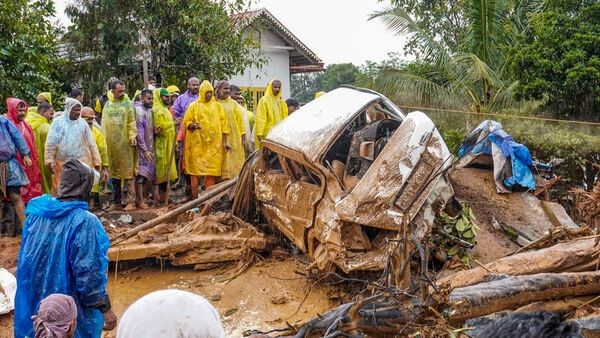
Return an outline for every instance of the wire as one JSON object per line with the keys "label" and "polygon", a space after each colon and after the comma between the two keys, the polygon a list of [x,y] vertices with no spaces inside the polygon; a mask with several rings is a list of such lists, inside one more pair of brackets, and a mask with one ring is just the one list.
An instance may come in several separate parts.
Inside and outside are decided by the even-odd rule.
{"label": "wire", "polygon": [[397,106],[402,109],[413,110],[425,110],[442,112],[457,113],[486,116],[495,116],[499,117],[520,119],[545,121],[566,123],[588,125],[596,126],[600,126],[600,123],[596,122],[592,122],[571,120],[566,120],[547,118],[526,116],[516,115],[511,115],[492,113],[488,113],[474,112],[462,110],[445,109],[437,108],[418,107],[408,106]]}

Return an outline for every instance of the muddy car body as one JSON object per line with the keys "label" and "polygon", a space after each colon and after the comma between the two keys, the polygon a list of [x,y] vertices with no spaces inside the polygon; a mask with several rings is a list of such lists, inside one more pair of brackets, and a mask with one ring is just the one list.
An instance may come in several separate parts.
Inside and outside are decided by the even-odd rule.
{"label": "muddy car body", "polygon": [[455,196],[446,172],[452,157],[435,126],[425,114],[416,111],[405,116],[390,100],[377,92],[351,87],[340,87],[307,104],[275,126],[262,143],[260,148],[246,163],[241,173],[234,203],[234,213],[249,221],[255,220],[256,212],[260,213],[269,224],[279,230],[300,249],[312,258],[320,269],[326,270],[336,266],[347,272],[358,270],[380,270],[384,268],[388,239],[397,237],[399,233],[411,233],[421,241],[430,234],[436,216]]}

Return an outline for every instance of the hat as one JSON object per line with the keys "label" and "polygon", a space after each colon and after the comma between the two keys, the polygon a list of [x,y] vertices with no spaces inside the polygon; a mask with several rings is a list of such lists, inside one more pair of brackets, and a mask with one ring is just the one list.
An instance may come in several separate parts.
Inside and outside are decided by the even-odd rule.
{"label": "hat", "polygon": [[83,107],[81,111],[81,117],[86,118],[95,118],[95,114],[93,109],[89,107]]}
{"label": "hat", "polygon": [[170,93],[166,90],[168,89],[161,88],[160,91],[160,96],[170,96]]}
{"label": "hat", "polygon": [[178,87],[174,85],[171,85],[166,88],[166,90],[172,95],[179,95],[180,91]]}

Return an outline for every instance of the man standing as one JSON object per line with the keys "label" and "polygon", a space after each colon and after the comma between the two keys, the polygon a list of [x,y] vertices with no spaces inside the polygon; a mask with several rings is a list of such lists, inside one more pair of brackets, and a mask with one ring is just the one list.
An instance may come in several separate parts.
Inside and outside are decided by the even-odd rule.
{"label": "man standing", "polygon": [[111,91],[112,86],[114,82],[118,81],[118,78],[114,77],[110,77],[107,81],[106,86],[106,92],[97,98],[95,103],[94,110],[96,114],[96,121],[100,124],[101,124],[102,114],[103,109],[105,105],[109,100],[109,99],[113,97]]}
{"label": "man standing", "polygon": [[288,115],[290,115],[299,109],[299,102],[296,100],[292,98],[290,98],[285,101],[288,109]]}
{"label": "man standing", "polygon": [[51,192],[52,182],[52,173],[49,167],[45,166],[44,162],[46,142],[50,127],[50,122],[52,121],[54,114],[54,108],[45,102],[39,104],[36,111],[29,110],[27,114],[26,120],[31,126],[33,130],[38,154],[38,165],[41,171],[41,178],[42,192],[48,194]]}
{"label": "man standing", "polygon": [[7,118],[13,123],[24,139],[30,151],[29,155],[33,165],[26,166],[21,156],[17,155],[16,159],[21,165],[25,167],[25,172],[30,183],[21,187],[21,195],[24,203],[26,204],[33,198],[42,195],[41,180],[41,173],[38,164],[39,162],[37,149],[35,143],[35,137],[31,126],[24,120],[27,109],[27,104],[22,100],[14,98],[7,98],[6,102],[8,109]]}
{"label": "man standing", "polygon": [[183,119],[190,104],[198,100],[199,90],[200,83],[198,78],[192,76],[187,83],[187,89],[185,93],[178,96],[173,105],[174,119],[176,127],[179,126]]}
{"label": "man standing", "polygon": [[65,162],[62,172],[58,198],[54,198],[47,194],[30,201],[26,211],[28,215],[24,228],[17,269],[17,291],[15,299],[14,328],[15,337],[34,337],[32,315],[36,314],[36,309],[41,300],[51,294],[57,293],[69,295],[74,299],[77,306],[77,325],[75,337],[101,337],[102,329],[111,330],[116,326],[117,318],[112,310],[106,288],[108,260],[107,253],[110,243],[104,228],[96,216],[88,211],[89,192],[94,182],[94,170],[74,158]]}
{"label": "man standing", "polygon": [[136,198],[134,179],[138,172],[137,131],[135,110],[133,104],[128,98],[125,93],[125,85],[122,81],[118,80],[112,84],[111,91],[112,97],[105,105],[102,114],[102,131],[106,137],[109,163],[109,174],[111,175],[114,194],[113,204],[109,210],[121,210],[122,206],[121,186],[124,179],[127,189],[127,195],[125,211],[136,210],[135,202]]}
{"label": "man standing", "polygon": [[29,113],[32,112],[37,112],[37,108],[40,104],[45,103],[49,105],[52,105],[52,100],[51,93],[49,92],[41,92],[36,98],[36,107],[30,107],[28,108],[25,120],[29,123],[32,124],[29,120]]}
{"label": "man standing", "polygon": [[255,124],[255,114],[247,109],[244,97],[241,95],[241,91],[239,87],[235,85],[230,85],[230,97],[239,104],[242,109],[243,113],[243,117],[245,132],[246,147],[246,151],[249,155],[254,149],[254,139],[252,131]]}
{"label": "man standing", "polygon": [[192,76],[187,83],[187,88],[186,92],[178,97],[173,104],[173,115],[177,137],[177,141],[181,143],[179,145],[176,149],[177,153],[177,158],[176,162],[178,165],[179,181],[175,186],[183,185],[183,174],[185,163],[183,151],[184,138],[186,134],[186,128],[180,128],[181,123],[185,115],[190,104],[198,100],[200,82],[198,78]]}
{"label": "man standing", "polygon": [[260,141],[267,137],[268,133],[272,127],[288,116],[288,112],[286,103],[281,97],[281,82],[275,78],[269,83],[264,96],[259,101],[256,107],[255,139],[255,148],[259,149],[260,145]]}
{"label": "man standing", "polygon": [[201,83],[199,99],[190,105],[183,121],[183,126],[187,131],[185,139],[185,170],[190,176],[190,182],[192,198],[197,198],[198,192],[199,176],[205,177],[205,187],[209,187],[215,183],[217,177],[221,176],[222,161],[224,151],[230,151],[231,147],[226,142],[226,137],[229,133],[229,130],[225,113],[221,105],[214,100],[214,90],[211,84],[206,80]]}
{"label": "man standing", "polygon": [[229,179],[238,176],[245,161],[245,150],[247,147],[245,138],[246,130],[244,126],[242,107],[230,97],[230,86],[228,81],[222,80],[217,83],[216,94],[217,102],[221,104],[225,113],[230,133],[226,136],[226,142],[231,148],[231,150],[223,154],[223,159],[221,177],[223,179]]}
{"label": "man standing", "polygon": [[47,137],[44,161],[53,173],[52,178],[52,196],[56,196],[60,182],[63,163],[68,160],[74,158],[100,171],[101,167],[101,159],[98,148],[93,137],[92,132],[85,121],[80,117],[82,106],[80,102],[72,98],[66,98],[65,110],[66,114],[57,118],[52,124]]}
{"label": "man standing", "polygon": [[104,184],[108,181],[108,160],[107,147],[105,138],[103,134],[99,129],[94,126],[95,118],[95,113],[93,109],[89,107],[83,107],[81,113],[82,118],[85,120],[89,127],[92,132],[93,137],[99,151],[102,163],[101,180],[96,184],[92,188],[92,198],[90,202],[90,209],[94,209],[94,207],[101,207],[99,195],[100,182]]}
{"label": "man standing", "polygon": [[173,151],[175,132],[174,122],[170,113],[167,109],[167,105],[170,97],[163,95],[162,89],[158,89],[153,92],[154,98],[152,111],[154,120],[154,128],[155,138],[154,142],[155,158],[156,162],[155,169],[156,176],[155,181],[154,199],[155,205],[158,201],[159,197],[158,185],[164,185],[169,181],[177,180],[178,176]]}
{"label": "man standing", "polygon": [[[25,218],[25,206],[21,196],[21,187],[29,183],[26,174],[21,164],[15,159],[19,152],[23,159],[25,166],[28,167],[32,165],[32,161],[29,156],[31,152],[24,139],[15,126],[5,117],[0,114],[0,221],[3,215],[2,205],[4,197],[8,197],[12,201],[19,220],[19,228],[24,224]],[[17,236],[17,226],[11,235]]]}
{"label": "man standing", "polygon": [[[154,142],[154,128],[152,107],[153,105],[153,92],[149,89],[143,89],[140,94],[141,100],[141,104],[135,106],[136,115],[137,137],[137,143],[139,154],[139,171],[136,180],[136,205],[141,209],[149,209],[144,200],[144,196],[143,191],[145,186],[154,181],[155,177]],[[169,95],[165,89],[161,89],[165,95]]]}

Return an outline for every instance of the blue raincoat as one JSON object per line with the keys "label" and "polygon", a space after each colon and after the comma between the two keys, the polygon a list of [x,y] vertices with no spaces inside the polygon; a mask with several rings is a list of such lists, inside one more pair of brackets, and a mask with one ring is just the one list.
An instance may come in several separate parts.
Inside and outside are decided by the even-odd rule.
{"label": "blue raincoat", "polygon": [[6,186],[23,186],[29,184],[29,181],[23,168],[17,160],[16,157],[18,150],[22,155],[28,155],[31,153],[23,137],[15,126],[5,116],[0,116],[0,161],[8,161],[9,169],[9,176],[6,183]]}
{"label": "blue raincoat", "polygon": [[110,244],[107,234],[96,216],[89,212],[87,203],[80,201],[63,202],[46,194],[30,201],[25,212],[28,216],[24,225],[21,246],[18,259],[17,276],[17,289],[15,301],[14,326],[15,337],[35,337],[31,318],[37,311],[40,301],[50,294],[59,293],[70,295],[74,298],[78,308],[77,327],[75,337],[100,337],[102,333],[103,317],[99,310],[91,307],[107,297],[106,291],[108,258],[107,253]]}

